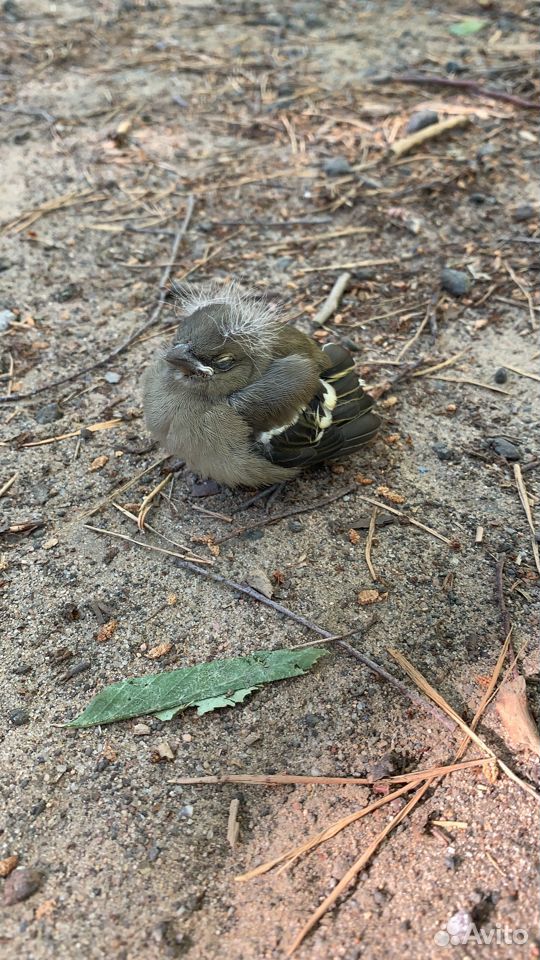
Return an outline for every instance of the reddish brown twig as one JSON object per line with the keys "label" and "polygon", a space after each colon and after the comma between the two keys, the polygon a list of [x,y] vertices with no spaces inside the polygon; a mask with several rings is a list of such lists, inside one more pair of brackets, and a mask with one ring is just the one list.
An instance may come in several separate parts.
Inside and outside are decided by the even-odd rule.
{"label": "reddish brown twig", "polygon": [[509,103],[522,108],[540,110],[540,103],[498,90],[493,90],[485,87],[473,80],[459,79],[418,74],[405,74],[386,78],[393,82],[418,85],[439,85],[464,90],[476,96],[482,96],[495,100]]}

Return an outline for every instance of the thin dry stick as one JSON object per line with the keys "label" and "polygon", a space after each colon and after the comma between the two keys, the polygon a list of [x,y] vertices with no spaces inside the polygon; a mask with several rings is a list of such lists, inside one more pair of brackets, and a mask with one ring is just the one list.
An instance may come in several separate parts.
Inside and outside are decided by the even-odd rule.
{"label": "thin dry stick", "polygon": [[514,366],[511,366],[506,363],[503,363],[504,368],[524,377],[532,379],[536,381],[540,382],[540,376],[528,371],[523,370]]}
{"label": "thin dry stick", "polygon": [[418,377],[430,374],[454,364],[459,359],[471,349],[467,347],[457,353],[448,359],[437,364],[417,371],[412,374],[413,377]]}
{"label": "thin dry stick", "polygon": [[123,493],[134,485],[140,479],[168,459],[168,455],[166,455],[154,461],[150,465],[130,479],[116,488],[106,497],[93,507],[79,515],[76,519],[81,520],[91,516],[98,512],[104,507],[111,503],[117,496]]}
{"label": "thin dry stick", "polygon": [[414,771],[407,774],[396,775],[380,779],[374,778],[316,776],[281,774],[250,774],[210,775],[199,777],[186,777],[168,780],[170,785],[212,785],[241,784],[271,786],[288,785],[362,785],[369,786],[374,784],[381,785],[419,781],[431,777],[481,766],[485,763],[485,757],[475,759],[447,765],[441,765],[425,770]]}
{"label": "thin dry stick", "polygon": [[531,532],[531,538],[532,550],[537,570],[540,574],[540,556],[538,544],[536,540],[536,531],[526,488],[523,479],[520,464],[514,463],[514,474],[516,481],[520,498],[524,509]]}
{"label": "thin dry stick", "polygon": [[435,123],[403,138],[397,140],[391,145],[391,149],[395,156],[400,157],[415,147],[454,128],[465,125],[470,122],[470,116],[466,115],[458,115]]}
{"label": "thin dry stick", "polygon": [[123,422],[121,418],[118,418],[107,421],[105,421],[90,425],[80,429],[40,440],[21,444],[25,448],[47,445],[59,441],[76,437],[80,437],[82,429],[92,432],[98,432],[111,429]]}
{"label": "thin dry stick", "polygon": [[291,865],[298,858],[322,843],[332,838],[348,826],[409,791],[417,786],[417,782],[413,781],[359,809],[341,818],[322,831],[312,836],[302,843],[290,849],[270,860],[235,878],[236,882],[245,882],[264,874],[280,864]]}
{"label": "thin dry stick", "polygon": [[287,951],[287,955],[291,956],[301,944],[307,935],[339,898],[349,885],[364,868],[381,843],[391,832],[413,809],[432,784],[433,780],[427,780],[419,789],[403,808],[378,835],[375,839],[342,878],[332,892],[314,912],[295,939]]}
{"label": "thin dry stick", "polygon": [[[312,631],[330,642],[335,636],[311,621],[258,592],[248,585],[236,583],[214,572],[202,569],[179,554],[135,540],[119,533],[87,524],[88,529],[98,533],[126,540],[142,548],[175,556],[177,565],[209,580],[222,584],[239,593],[251,598]],[[374,660],[361,653],[342,639],[337,643],[352,656],[374,673],[388,682],[412,702],[433,715],[438,722],[450,729],[454,729],[448,718],[400,681]],[[208,565],[214,561],[206,561]],[[199,559],[199,563],[206,562]]]}
{"label": "thin dry stick", "polygon": [[0,498],[6,494],[18,477],[18,472],[15,472],[4,484],[0,489]]}
{"label": "thin dry stick", "polygon": [[175,557],[179,559],[192,564],[199,563],[207,565],[212,565],[213,561],[208,559],[198,558],[191,556],[188,562],[184,555],[170,550],[153,545],[140,542],[126,535],[115,531],[111,531],[104,528],[97,527],[90,524],[85,524],[85,527],[97,533],[104,534],[130,542],[144,549]]}
{"label": "thin dry stick", "polygon": [[410,516],[398,510],[372,498],[357,494],[358,498],[375,506],[382,510],[393,514],[430,534],[448,545],[452,545],[452,540]]}
{"label": "thin dry stick", "polygon": [[[473,718],[470,724],[471,729],[475,730],[482,715],[495,690],[510,644],[511,636],[511,629],[506,637],[489,683],[486,689]],[[470,742],[469,735],[464,735],[459,745],[455,758],[458,760],[464,755]]]}
{"label": "thin dry stick", "polygon": [[529,311],[529,324],[532,332],[537,331],[537,327],[535,313],[535,307],[531,292],[525,286],[520,280],[511,266],[505,261],[503,261],[505,268],[516,285],[526,298]]}
{"label": "thin dry stick", "polygon": [[425,315],[412,338],[408,340],[397,355],[396,360],[399,362],[419,338],[429,321],[431,310],[431,304],[426,311]]}
{"label": "thin dry stick", "polygon": [[497,393],[509,396],[513,396],[513,394],[509,391],[497,386],[472,379],[466,378],[460,378],[449,376],[445,376],[435,375],[428,378],[452,383],[476,386]]}
{"label": "thin dry stick", "polygon": [[31,398],[43,392],[78,378],[103,366],[127,350],[130,345],[158,321],[165,302],[165,296],[170,275],[173,268],[180,244],[188,228],[194,208],[194,199],[191,195],[187,200],[187,206],[184,220],[176,234],[172,247],[170,256],[161,278],[158,290],[158,301],[148,320],[134,331],[131,335],[112,351],[101,359],[65,377],[44,385],[26,393],[22,393],[0,396],[0,402],[16,401]]}
{"label": "thin dry stick", "polygon": [[540,110],[540,104],[506,92],[497,90],[491,90],[472,80],[422,75],[405,75],[399,76],[393,76],[389,78],[392,82],[420,85],[436,85],[465,90],[473,95],[480,96],[508,103],[528,109]]}
{"label": "thin dry stick", "polygon": [[351,274],[347,272],[343,272],[336,280],[326,300],[313,318],[313,325],[320,328],[334,313],[338,309],[341,299],[350,280]]}
{"label": "thin dry stick", "polygon": [[170,476],[168,473],[144,498],[141,504],[138,516],[137,523],[139,530],[144,531],[145,527],[145,519],[151,508],[153,500],[158,494],[170,481]]}
{"label": "thin dry stick", "polygon": [[337,263],[323,265],[315,267],[304,268],[296,272],[293,276],[301,276],[308,273],[338,270],[347,270],[382,265],[396,264],[396,259],[370,259],[345,263],[341,264]]}
{"label": "thin dry stick", "polygon": [[373,540],[376,528],[377,507],[373,507],[372,515],[371,516],[365,548],[365,557],[368,568],[372,578],[375,583],[378,579],[377,575],[372,563],[371,556],[371,552]]}
{"label": "thin dry stick", "polygon": [[458,724],[468,736],[472,740],[493,760],[495,760],[500,767],[507,775],[511,779],[534,798],[538,802],[540,802],[540,795],[533,788],[510,769],[452,708],[444,699],[429,683],[417,669],[397,650],[389,649],[390,653],[422,691],[428,696]]}
{"label": "thin dry stick", "polygon": [[[190,546],[171,539],[161,533],[155,528],[149,524],[145,524],[145,530],[149,530],[166,542],[171,544],[176,547],[185,552],[186,559],[192,559],[195,563],[200,561],[208,563],[207,559],[199,557],[190,547]],[[129,519],[136,524],[138,523],[138,517],[120,505],[113,501],[111,505]]]}

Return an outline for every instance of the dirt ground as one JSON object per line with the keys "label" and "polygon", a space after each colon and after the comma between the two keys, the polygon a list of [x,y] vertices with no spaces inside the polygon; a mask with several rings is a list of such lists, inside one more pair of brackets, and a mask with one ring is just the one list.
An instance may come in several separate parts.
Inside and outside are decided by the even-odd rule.
{"label": "dirt ground", "polygon": [[[168,724],[149,717],[78,732],[64,727],[109,681],[302,642],[313,635],[277,612],[177,568],[173,559],[86,529],[84,516],[120,485],[148,471],[114,501],[133,510],[163,476],[141,416],[141,372],[172,329],[176,307],[167,299],[157,326],[109,363],[84,375],[76,372],[108,354],[149,318],[189,194],[195,209],[170,277],[197,282],[235,275],[284,304],[303,330],[345,263],[353,273],[340,310],[317,335],[354,348],[361,376],[379,393],[384,425],[375,444],[337,469],[322,468],[291,483],[271,510],[281,513],[354,487],[327,506],[237,535],[212,552],[204,538],[225,536],[232,526],[197,509],[230,515],[248,494],[225,492],[205,501],[192,499],[185,474],[178,473],[148,516],[156,530],[215,562],[212,570],[236,581],[261,571],[275,583],[274,599],[336,634],[379,618],[365,636],[350,641],[409,684],[387,651],[395,645],[469,721],[496,663],[503,638],[495,575],[497,558],[504,557],[504,592],[531,707],[538,703],[539,580],[511,459],[518,455],[534,515],[540,517],[537,271],[539,258],[538,112],[452,87],[400,85],[389,74],[415,71],[477,82],[538,103],[540,84],[534,76],[540,7],[532,3],[181,2],[130,0],[97,3],[6,0],[2,33],[0,319],[2,390],[25,394],[72,373],[73,380],[2,407],[2,485],[17,475],[1,499],[3,622],[0,859],[17,854],[21,868],[39,871],[39,887],[28,899],[1,907],[0,944],[4,959],[282,958],[304,922],[405,801],[383,806],[285,871],[240,884],[234,878],[381,795],[365,786],[179,786],[174,778],[231,772],[355,776],[412,770],[452,760],[459,740],[432,716],[343,652],[334,650],[306,676],[262,688],[241,706],[198,717],[190,710]],[[478,768],[444,778],[379,848],[363,872],[298,949],[298,960],[441,956],[435,937],[461,909],[493,943],[446,947],[460,957],[538,957],[536,800],[503,774],[492,784]],[[452,546],[404,522],[379,527],[373,545],[374,583],[365,561],[366,526],[381,485],[406,498],[401,509],[453,541]],[[428,109],[471,121],[397,159],[390,150],[415,112]],[[513,743],[491,705],[481,720],[479,734],[529,784],[538,784],[538,758]],[[89,521],[152,545],[164,541],[138,529],[108,502]],[[465,273],[470,288],[461,296],[440,289],[443,266]],[[237,796],[241,835],[234,851],[227,842],[227,810]],[[482,30],[460,37],[449,29],[472,15],[485,21]],[[267,517],[261,504],[241,511],[233,522],[250,525]],[[360,606],[360,590],[378,590],[377,606]],[[535,380],[512,371],[494,378],[504,364],[537,374]],[[433,301],[436,312],[406,351]],[[161,643],[171,648],[155,661],[146,655]],[[155,762],[165,741],[175,760]],[[415,378],[413,374],[450,360],[444,369]],[[87,428],[119,418],[99,432]]]}

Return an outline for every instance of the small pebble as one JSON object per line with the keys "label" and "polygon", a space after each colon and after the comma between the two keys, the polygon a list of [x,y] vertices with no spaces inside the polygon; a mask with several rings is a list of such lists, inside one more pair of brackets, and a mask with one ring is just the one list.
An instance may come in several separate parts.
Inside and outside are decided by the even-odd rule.
{"label": "small pebble", "polygon": [[454,454],[451,448],[450,448],[443,442],[438,441],[432,445],[432,448],[438,458],[442,461],[449,461],[454,458]]}
{"label": "small pebble", "polygon": [[181,738],[183,742],[188,743],[192,742],[192,735],[188,733],[183,733]]}
{"label": "small pebble", "polygon": [[10,309],[0,310],[0,332],[5,332],[8,328],[10,323],[16,319],[16,316]]}
{"label": "small pebble", "polygon": [[174,761],[175,755],[171,747],[167,741],[163,741],[157,745],[157,752],[161,758],[170,761]]}
{"label": "small pebble", "polygon": [[64,415],[58,403],[53,402],[44,406],[37,411],[35,415],[35,419],[37,423],[44,424],[52,423],[62,418]]}
{"label": "small pebble", "polygon": [[373,893],[373,899],[377,905],[384,905],[388,899],[388,895],[386,891],[382,889],[376,889]]}
{"label": "small pebble", "polygon": [[497,384],[503,384],[507,382],[508,376],[507,370],[503,367],[496,369],[494,376],[494,379]]}
{"label": "small pebble", "polygon": [[106,757],[101,757],[96,764],[95,770],[99,773],[104,772],[108,768],[110,764],[110,760]]}
{"label": "small pebble", "polygon": [[524,204],[519,206],[513,211],[512,218],[515,222],[524,222],[533,218],[538,214],[534,207],[530,204]]}
{"label": "small pebble", "polygon": [[134,736],[148,736],[151,732],[151,728],[147,725],[143,723],[138,723],[133,726],[132,732]]}
{"label": "small pebble", "polygon": [[447,73],[454,74],[460,74],[464,72],[466,68],[463,64],[458,61],[451,60],[446,63],[445,68]]}
{"label": "small pebble", "polygon": [[471,279],[467,273],[449,268],[444,268],[441,273],[441,284],[443,289],[455,296],[461,296],[466,294],[470,291],[471,285]]}
{"label": "small pebble", "polygon": [[150,849],[148,853],[148,860],[151,862],[155,862],[158,858],[160,854],[160,849],[154,844]]}
{"label": "small pebble", "polygon": [[447,849],[444,860],[444,863],[447,869],[452,871],[456,869],[456,854],[455,847],[449,846]]}
{"label": "small pebble", "polygon": [[346,175],[352,172],[352,169],[348,161],[345,157],[338,156],[325,160],[323,163],[323,171],[329,176],[334,177]]}
{"label": "small pebble", "polygon": [[288,523],[289,530],[295,533],[302,532],[304,528],[302,523],[297,520],[291,519]]}
{"label": "small pebble", "polygon": [[193,815],[194,809],[192,805],[186,805],[181,808],[179,813],[181,818],[186,819],[190,819]]}
{"label": "small pebble", "polygon": [[439,120],[439,116],[435,111],[425,110],[416,113],[412,115],[407,124],[405,133],[412,134],[438,122]]}
{"label": "small pebble", "polygon": [[264,531],[260,529],[247,530],[247,531],[241,535],[241,539],[243,539],[251,541],[255,541],[263,539],[264,535]]}
{"label": "small pebble", "polygon": [[11,713],[9,718],[12,725],[17,726],[22,726],[28,724],[30,721],[30,715],[27,709],[21,708],[16,710]]}
{"label": "small pebble", "polygon": [[47,805],[45,799],[40,799],[37,803],[32,806],[30,812],[33,817],[36,817],[43,813]]}
{"label": "small pebble", "polygon": [[105,373],[104,378],[108,384],[115,384],[119,383],[121,379],[121,375],[118,373],[113,371],[109,371]]}
{"label": "small pebble", "polygon": [[23,901],[31,897],[40,888],[43,878],[40,872],[36,870],[28,868],[18,868],[10,874],[5,883],[3,897],[5,906],[10,906]]}
{"label": "small pebble", "polygon": [[64,675],[64,680],[68,680],[73,678],[91,668],[91,662],[84,660],[80,660],[74,662],[68,669]]}
{"label": "small pebble", "polygon": [[32,672],[32,665],[24,662],[21,662],[13,668],[13,674],[21,676],[26,676]]}
{"label": "small pebble", "polygon": [[482,205],[487,202],[488,198],[485,194],[478,192],[474,192],[469,195],[469,202],[476,205]]}
{"label": "small pebble", "polygon": [[80,290],[79,286],[75,283],[71,283],[57,293],[55,298],[57,302],[66,302],[71,300],[80,295]]}
{"label": "small pebble", "polygon": [[491,439],[490,445],[496,454],[511,462],[518,462],[521,458],[521,454],[519,450],[514,444],[502,437],[500,437]]}
{"label": "small pebble", "polygon": [[274,265],[275,269],[281,272],[285,271],[294,261],[292,257],[287,256],[283,256],[276,259]]}

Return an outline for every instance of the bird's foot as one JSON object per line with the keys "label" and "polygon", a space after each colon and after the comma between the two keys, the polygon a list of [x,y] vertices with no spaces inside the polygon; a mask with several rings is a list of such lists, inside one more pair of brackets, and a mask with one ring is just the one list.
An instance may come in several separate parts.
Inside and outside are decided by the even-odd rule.
{"label": "bird's foot", "polygon": [[185,465],[185,461],[171,456],[164,462],[162,468],[163,472],[170,473],[176,473],[183,469]]}
{"label": "bird's foot", "polygon": [[283,490],[285,486],[285,481],[274,484],[257,492],[255,495],[243,502],[231,512],[234,514],[253,505],[263,499],[266,499],[266,512],[268,513],[271,505],[276,500]]}

